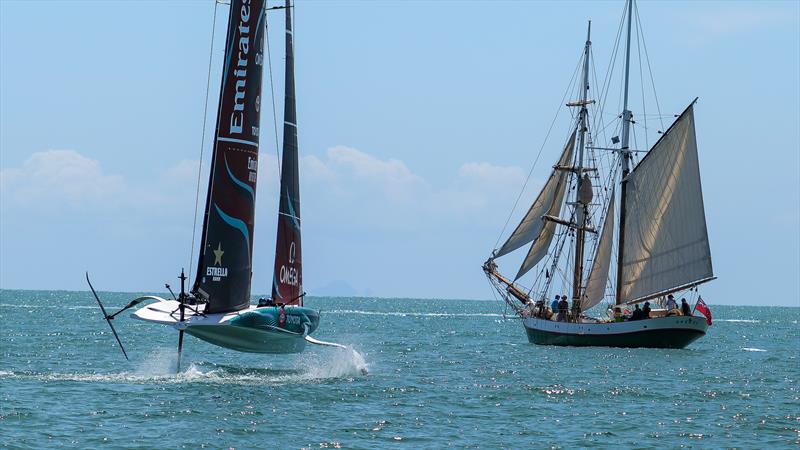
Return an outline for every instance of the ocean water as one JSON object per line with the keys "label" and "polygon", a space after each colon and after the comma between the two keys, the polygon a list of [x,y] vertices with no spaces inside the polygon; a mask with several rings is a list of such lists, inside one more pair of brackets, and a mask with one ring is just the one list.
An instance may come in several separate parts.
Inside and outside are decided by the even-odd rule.
{"label": "ocean water", "polygon": [[[0,290],[0,448],[375,448],[572,448],[576,447],[699,448],[796,448],[800,442],[800,308],[711,306],[716,319],[708,335],[684,350],[541,347],[527,343],[520,321],[504,317],[502,305],[494,301],[309,298],[306,304],[322,310],[322,323],[315,337],[350,345],[348,350],[310,346],[304,354],[289,356],[251,355],[222,350],[187,336],[182,372],[174,374],[177,331],[120,316],[115,322],[132,361],[125,362],[89,292]],[[133,294],[100,293],[107,305],[123,306]]]}

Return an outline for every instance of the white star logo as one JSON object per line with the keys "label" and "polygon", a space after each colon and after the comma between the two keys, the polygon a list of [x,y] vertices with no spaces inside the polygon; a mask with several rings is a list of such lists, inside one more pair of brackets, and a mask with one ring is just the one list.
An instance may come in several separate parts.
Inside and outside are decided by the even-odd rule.
{"label": "white star logo", "polygon": [[215,250],[213,250],[214,256],[214,265],[221,265],[221,260],[224,253],[224,252],[221,248],[221,243],[222,242],[218,243],[218,248]]}

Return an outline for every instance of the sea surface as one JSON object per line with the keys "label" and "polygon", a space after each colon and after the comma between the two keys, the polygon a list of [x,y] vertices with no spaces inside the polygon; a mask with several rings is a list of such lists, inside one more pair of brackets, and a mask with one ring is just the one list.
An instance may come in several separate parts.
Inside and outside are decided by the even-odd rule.
{"label": "sea surface", "polygon": [[[310,346],[304,354],[288,356],[249,355],[221,349],[187,336],[181,373],[175,373],[177,331],[120,316],[114,321],[132,361],[126,362],[89,292],[1,290],[0,295],[0,448],[345,448],[382,449],[405,448],[569,448],[581,447],[692,448],[797,448],[800,443],[800,308],[711,306],[716,319],[708,335],[684,350],[668,350],[546,347],[528,344],[520,321],[505,317],[499,302],[427,299],[309,298],[306,305],[322,310],[322,323],[314,337],[349,345],[348,350]],[[134,294],[100,293],[107,305],[120,308]]]}

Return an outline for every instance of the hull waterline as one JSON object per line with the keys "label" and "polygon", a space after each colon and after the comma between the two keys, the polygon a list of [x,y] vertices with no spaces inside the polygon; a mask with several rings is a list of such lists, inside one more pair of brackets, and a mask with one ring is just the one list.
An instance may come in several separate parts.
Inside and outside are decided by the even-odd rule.
{"label": "hull waterline", "polygon": [[704,318],[689,316],[678,316],[623,322],[599,323],[576,323],[556,322],[535,318],[524,318],[523,322],[529,341],[539,345],[619,347],[630,348],[684,348],[706,334],[707,325]]}

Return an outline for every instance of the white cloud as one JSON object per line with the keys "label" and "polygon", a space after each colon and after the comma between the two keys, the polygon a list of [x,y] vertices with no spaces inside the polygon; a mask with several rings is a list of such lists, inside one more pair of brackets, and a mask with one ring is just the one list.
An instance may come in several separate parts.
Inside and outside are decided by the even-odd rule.
{"label": "white cloud", "polygon": [[98,161],[88,158],[73,150],[49,150],[35,153],[19,168],[9,168],[0,170],[0,187],[4,199],[19,204],[29,204],[44,203],[49,207],[60,205],[75,207],[85,206],[111,200],[126,190],[126,185],[122,176],[105,174]]}
{"label": "white cloud", "polygon": [[[486,162],[468,162],[430,181],[417,174],[403,161],[395,158],[382,159],[360,150],[344,146],[336,146],[327,150],[322,157],[310,155],[301,159],[301,186],[305,217],[327,218],[338,226],[422,230],[432,227],[429,222],[450,222],[458,226],[466,220],[470,225],[492,223],[494,216],[506,214],[512,198],[516,196],[524,180],[523,171],[517,167],[496,166]],[[128,178],[105,172],[99,161],[87,157],[74,150],[50,150],[34,153],[21,167],[0,169],[3,206],[47,213],[53,211],[94,209],[101,213],[124,208],[134,214],[150,217],[189,217],[193,212],[199,161],[195,160],[180,160],[157,176]],[[279,175],[277,156],[264,154],[259,159],[258,212],[271,214],[276,207]],[[200,191],[202,202],[208,175],[208,162],[202,168]]]}

